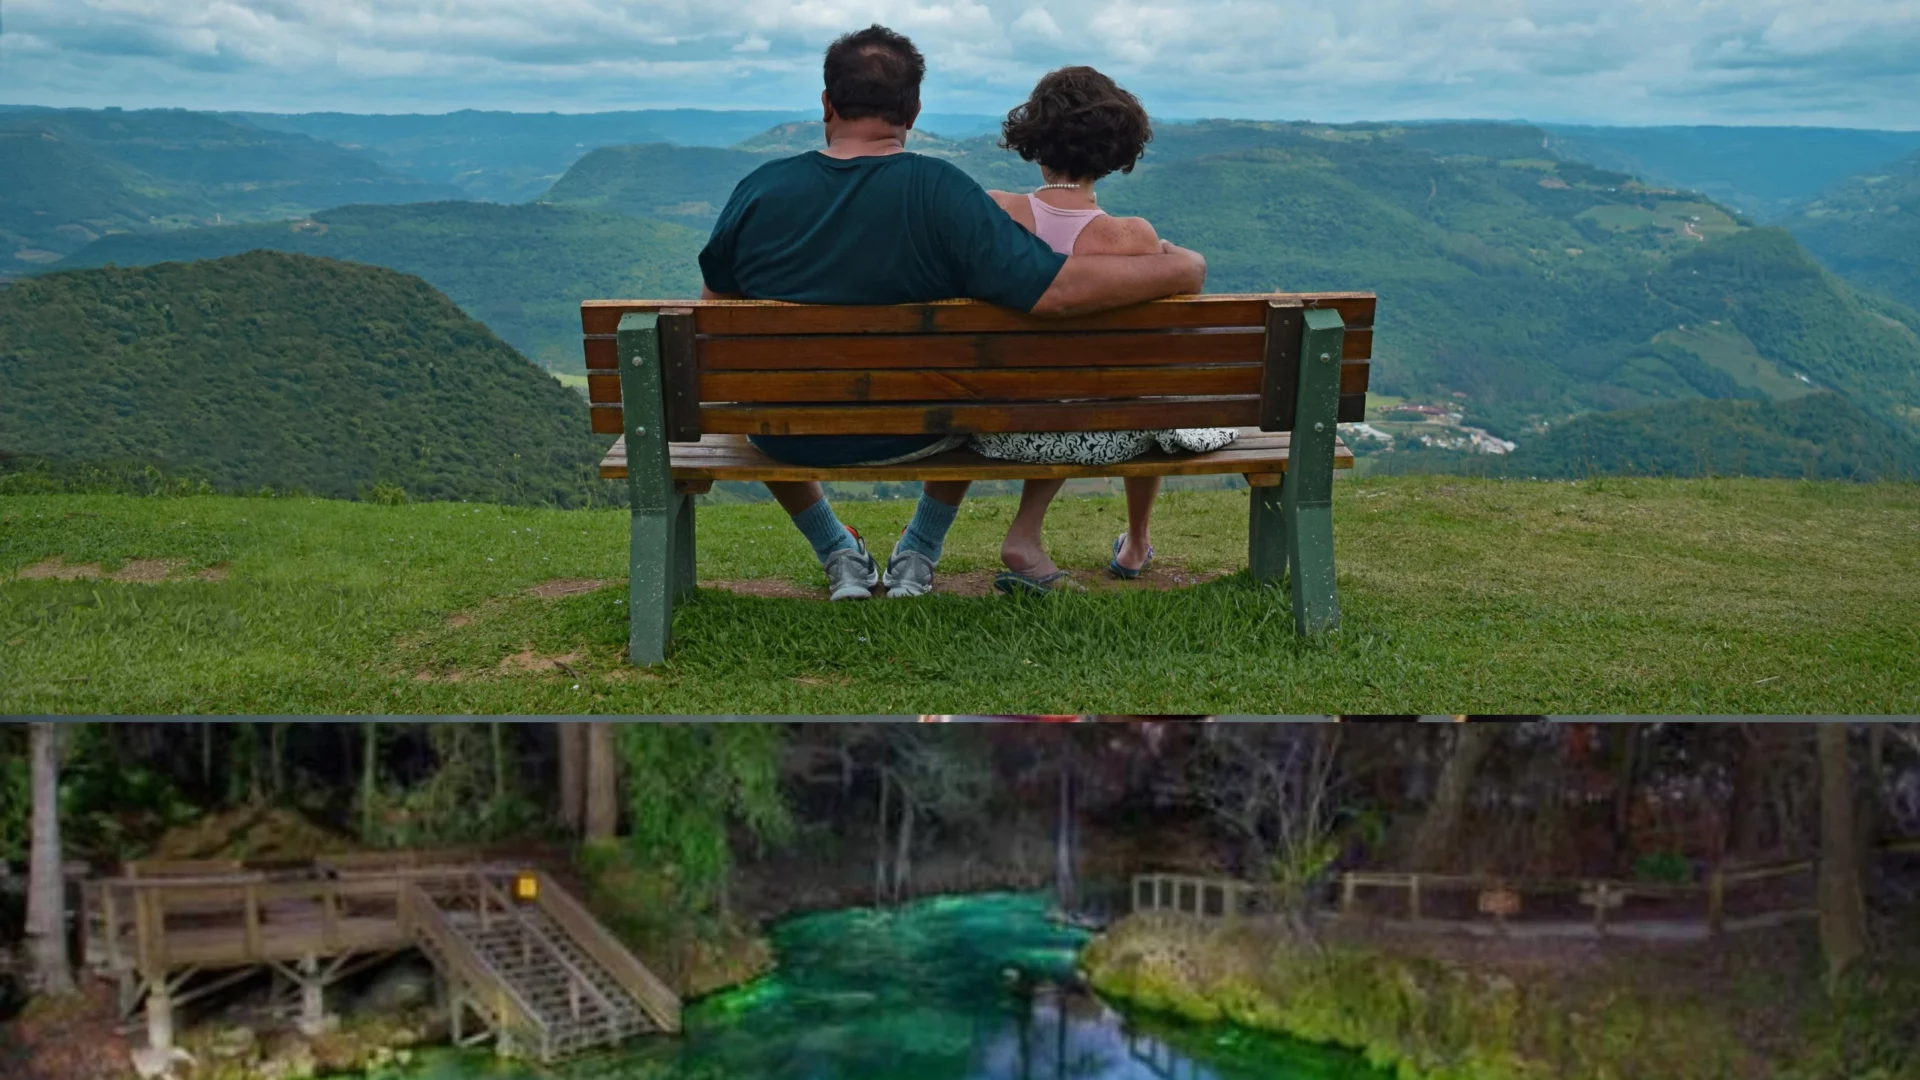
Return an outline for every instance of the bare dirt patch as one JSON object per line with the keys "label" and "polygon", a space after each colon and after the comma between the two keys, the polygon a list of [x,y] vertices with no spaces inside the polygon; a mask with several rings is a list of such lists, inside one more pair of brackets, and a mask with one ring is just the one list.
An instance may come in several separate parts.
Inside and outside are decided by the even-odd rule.
{"label": "bare dirt patch", "polygon": [[559,672],[578,677],[574,666],[582,662],[582,655],[577,651],[564,654],[544,656],[536,653],[529,647],[502,659],[498,668],[504,674],[521,674]]}
{"label": "bare dirt patch", "polygon": [[193,575],[195,579],[208,582],[217,582],[226,580],[229,576],[229,567],[223,563],[202,570]]}
{"label": "bare dirt patch", "polygon": [[[98,563],[67,564],[61,556],[53,556],[19,570],[16,577],[26,580],[107,580],[124,583],[152,583],[168,580],[181,565],[181,560],[147,559],[131,559],[110,574]],[[205,576],[213,571],[203,571],[197,576],[204,580],[220,580]],[[221,578],[225,575],[224,568],[219,568]]]}
{"label": "bare dirt patch", "polygon": [[606,584],[600,579],[556,579],[531,588],[527,591],[533,596],[550,599],[583,594],[598,590]]}
{"label": "bare dirt patch", "polygon": [[[1126,581],[1117,579],[1102,571],[1074,570],[1071,580],[1088,592],[1106,592],[1143,589],[1163,591],[1194,586],[1223,577],[1220,571],[1199,572],[1167,567],[1151,567],[1136,580]],[[700,588],[725,590],[740,595],[774,599],[826,600],[825,588],[802,586],[785,579],[710,580],[701,582]],[[999,571],[983,569],[956,573],[941,573],[936,576],[934,593],[966,597],[981,597],[995,595],[994,580]],[[885,596],[884,588],[876,588],[873,594],[877,599]]]}

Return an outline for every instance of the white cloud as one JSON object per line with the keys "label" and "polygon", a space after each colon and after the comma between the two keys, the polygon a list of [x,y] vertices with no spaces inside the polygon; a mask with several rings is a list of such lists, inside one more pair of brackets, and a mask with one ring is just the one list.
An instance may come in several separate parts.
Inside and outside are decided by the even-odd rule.
{"label": "white cloud", "polygon": [[877,21],[912,35],[929,58],[929,110],[996,112],[1018,99],[1040,72],[1070,62],[1106,68],[1162,115],[1231,115],[1334,120],[1478,116],[1636,123],[1804,123],[1916,127],[1920,117],[1920,0],[1343,0],[903,0],[38,0],[8,0],[0,51],[0,102],[395,111],[473,107],[580,110],[651,105],[793,107],[816,94],[819,52],[836,34]]}

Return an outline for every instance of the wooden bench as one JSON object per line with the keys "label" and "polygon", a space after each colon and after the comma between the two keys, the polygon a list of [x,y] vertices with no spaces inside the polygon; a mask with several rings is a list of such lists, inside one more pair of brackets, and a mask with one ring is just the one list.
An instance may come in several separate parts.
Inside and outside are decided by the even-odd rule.
{"label": "wooden bench", "polygon": [[[1376,301],[1372,293],[1212,295],[1174,298],[1093,316],[1047,320],[968,300],[883,307],[830,307],[750,301],[588,301],[581,306],[593,431],[621,436],[600,466],[602,477],[627,479],[631,497],[630,659],[639,665],[662,661],[670,635],[673,602],[694,589],[694,496],[718,480],[942,480],[1240,473],[1252,484],[1248,562],[1258,583],[1289,576],[1296,627],[1303,634],[1338,626],[1331,525],[1332,470],[1353,464],[1334,425],[1364,419]],[[904,465],[839,469],[798,467],[771,460],[745,441],[747,434],[812,435],[1074,431],[1208,427],[1242,428],[1241,438],[1218,453],[1178,456],[1156,454],[1098,467],[1023,465],[957,450]]]}

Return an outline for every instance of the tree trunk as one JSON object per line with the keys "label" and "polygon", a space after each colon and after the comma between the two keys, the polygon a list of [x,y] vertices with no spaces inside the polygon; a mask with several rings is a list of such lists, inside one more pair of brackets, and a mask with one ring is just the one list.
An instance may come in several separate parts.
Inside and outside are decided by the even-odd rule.
{"label": "tree trunk", "polygon": [[271,793],[274,799],[284,799],[287,791],[285,740],[287,724],[283,722],[273,722],[269,729],[269,746]]}
{"label": "tree trunk", "polygon": [[580,722],[561,722],[556,725],[558,730],[558,757],[559,815],[568,830],[575,836],[581,835],[585,825],[586,725]]}
{"label": "tree trunk", "polygon": [[1849,757],[1847,724],[1837,721],[1820,724],[1819,737],[1821,832],[1818,891],[1820,940],[1827,967],[1827,983],[1830,993],[1866,950],[1865,914],[1854,815],[1853,791]]}
{"label": "tree trunk", "polygon": [[1077,884],[1075,872],[1074,831],[1074,763],[1070,743],[1059,762],[1056,846],[1055,904],[1063,912],[1073,912],[1077,901]]}
{"label": "tree trunk", "polygon": [[361,792],[361,838],[363,842],[371,839],[374,829],[378,755],[378,722],[368,720],[364,725],[364,739],[362,749]]}
{"label": "tree trunk", "polygon": [[1728,854],[1730,858],[1752,858],[1762,847],[1767,816],[1767,748],[1758,742],[1754,732],[1746,724],[1735,724],[1734,733],[1739,742],[1738,755],[1729,807],[1729,823]]}
{"label": "tree trunk", "polygon": [[507,765],[503,724],[490,721],[493,785],[493,799],[497,805],[504,802],[507,790]]}
{"label": "tree trunk", "polygon": [[1454,726],[1455,738],[1453,747],[1442,768],[1432,801],[1422,819],[1414,840],[1413,865],[1416,870],[1430,872],[1450,869],[1455,858],[1459,835],[1463,826],[1475,779],[1500,734],[1500,724],[1481,721]]}
{"label": "tree trunk", "polygon": [[1614,765],[1614,802],[1612,820],[1612,829],[1616,864],[1624,865],[1625,857],[1630,854],[1633,801],[1640,769],[1639,750],[1641,725],[1628,723],[1620,725],[1624,733]]}
{"label": "tree trunk", "polygon": [[39,991],[50,996],[74,993],[75,982],[67,950],[64,863],[59,816],[59,729],[51,722],[35,722],[31,730],[31,754],[32,814],[28,907],[26,930],[34,975]]}
{"label": "tree trunk", "polygon": [[616,836],[618,821],[618,767],[616,757],[615,735],[612,723],[601,721],[588,724],[587,739],[587,755],[586,837],[591,840],[610,840]]}
{"label": "tree trunk", "polygon": [[901,804],[902,813],[894,864],[893,896],[896,904],[909,899],[912,838],[916,814],[913,804],[903,788]]}
{"label": "tree trunk", "polygon": [[888,878],[887,851],[890,777],[882,768],[879,772],[879,812],[876,835],[875,862],[875,881],[874,902],[877,909],[885,904]]}

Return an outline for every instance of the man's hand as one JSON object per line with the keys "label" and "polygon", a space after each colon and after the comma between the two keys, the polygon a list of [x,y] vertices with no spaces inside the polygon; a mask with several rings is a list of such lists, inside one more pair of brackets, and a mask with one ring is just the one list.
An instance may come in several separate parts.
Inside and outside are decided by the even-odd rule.
{"label": "man's hand", "polygon": [[1196,293],[1203,289],[1206,277],[1206,261],[1200,254],[1162,240],[1160,255],[1070,256],[1054,280],[1030,313],[1044,317],[1059,317],[1094,313],[1174,295]]}

